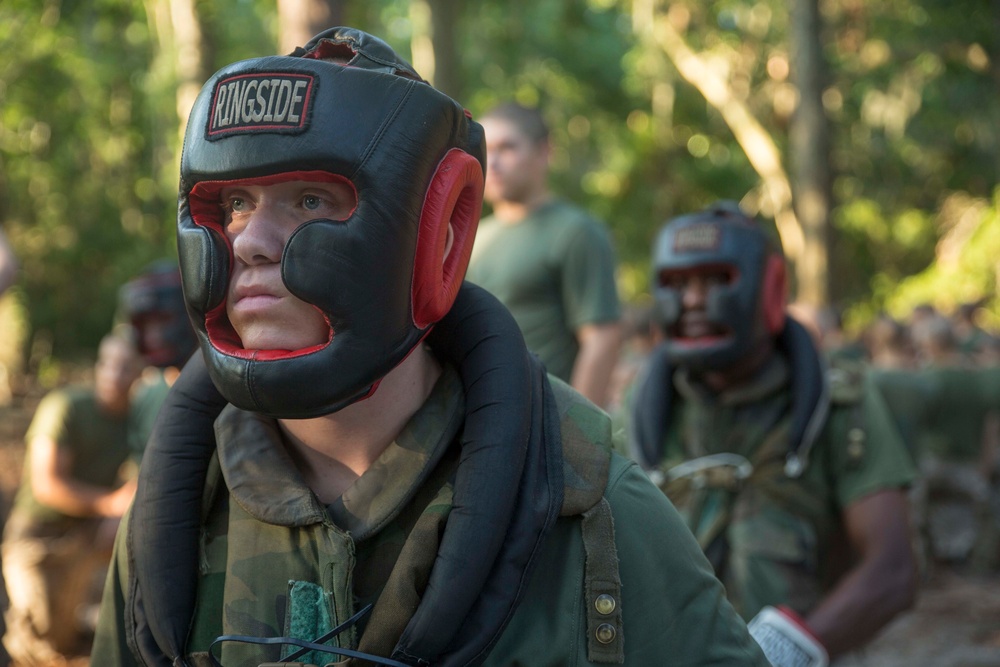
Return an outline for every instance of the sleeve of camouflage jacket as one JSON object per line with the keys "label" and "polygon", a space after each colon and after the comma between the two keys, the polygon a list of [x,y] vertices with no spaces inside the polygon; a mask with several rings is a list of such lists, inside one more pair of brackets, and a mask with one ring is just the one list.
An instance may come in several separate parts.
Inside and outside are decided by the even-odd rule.
{"label": "sleeve of camouflage jacket", "polygon": [[[649,482],[637,465],[615,455],[606,494],[612,510],[622,586],[624,665],[732,666],[767,667],[768,663],[746,631],[746,626],[731,607],[696,542],[667,498]],[[564,539],[555,538],[531,589],[487,664],[520,665],[593,664],[586,660],[586,635],[581,590],[584,555],[576,523],[560,521]],[[101,614],[92,653],[92,665],[138,666],[127,644],[125,585],[129,577],[124,528],[119,534],[104,593]]]}
{"label": "sleeve of camouflage jacket", "polygon": [[91,653],[91,665],[113,665],[117,667],[139,667],[126,643],[125,610],[125,590],[128,574],[128,564],[126,544],[126,538],[129,515],[127,514],[122,518],[104,588],[99,620]]}
{"label": "sleeve of camouflage jacket", "polygon": [[[637,465],[614,455],[605,494],[611,508],[620,581],[621,640],[624,666],[688,666],[765,667],[769,665],[749,635],[745,624],[725,598],[724,591],[694,539],[669,501],[647,478]],[[545,544],[538,567],[514,616],[483,667],[597,667],[608,662],[590,654],[588,619],[590,612],[584,579],[588,555],[581,534],[581,517],[561,517]]]}
{"label": "sleeve of camouflage jacket", "polygon": [[606,494],[612,506],[622,582],[625,665],[739,665],[767,667],[768,663],[747,631],[746,626],[727,600],[723,586],[716,578],[697,543],[670,502],[646,477],[636,464],[615,457]]}

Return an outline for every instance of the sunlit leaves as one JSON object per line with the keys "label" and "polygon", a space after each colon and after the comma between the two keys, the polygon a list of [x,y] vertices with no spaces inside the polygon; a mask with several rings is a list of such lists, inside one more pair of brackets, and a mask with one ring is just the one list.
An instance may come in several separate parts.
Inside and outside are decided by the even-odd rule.
{"label": "sunlit leaves", "polygon": [[[760,181],[726,123],[696,88],[683,81],[661,48],[645,37],[646,29],[665,19],[724,78],[732,93],[772,137],[787,162],[787,126],[798,103],[789,38],[789,0],[492,0],[464,4],[456,38],[465,93],[461,101],[475,116],[501,100],[514,99],[543,107],[555,141],[553,188],[609,222],[622,265],[619,276],[623,294],[632,299],[647,290],[650,241],[663,220],[718,200],[759,197]],[[177,151],[176,81],[170,60],[161,56],[154,12],[160,0],[4,0],[0,5],[0,217],[22,258],[24,286],[36,331],[52,331],[57,350],[92,344],[108,325],[118,284],[152,258],[173,252]],[[946,308],[957,299],[995,294],[998,247],[996,184],[1000,181],[1000,42],[995,4],[978,0],[822,0],[823,39],[832,77],[824,84],[823,103],[833,126],[835,292],[843,302],[869,314],[885,306],[901,310],[932,295]],[[273,51],[277,31],[274,0],[195,0],[205,33],[209,67]],[[405,55],[413,33],[407,0],[346,3],[349,23],[379,34]]]}

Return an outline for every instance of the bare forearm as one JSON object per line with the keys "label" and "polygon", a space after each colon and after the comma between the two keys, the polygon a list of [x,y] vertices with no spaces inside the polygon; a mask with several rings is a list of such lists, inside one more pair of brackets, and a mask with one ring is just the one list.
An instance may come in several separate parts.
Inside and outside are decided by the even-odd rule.
{"label": "bare forearm", "polygon": [[617,324],[594,326],[588,331],[579,335],[580,347],[575,361],[570,384],[579,392],[599,407],[606,407],[611,376],[617,361],[620,343],[620,332]]}
{"label": "bare forearm", "polygon": [[918,576],[916,561],[910,537],[907,499],[902,489],[883,489],[849,504],[844,510],[844,526],[851,551],[857,555],[857,565],[843,576],[832,591],[807,617],[807,624],[823,643],[832,657],[862,646],[898,614],[911,606],[915,600]]}
{"label": "bare forearm", "polygon": [[132,490],[132,484],[116,489],[110,489],[73,480],[54,479],[34,486],[34,494],[37,501],[46,506],[70,516],[85,517],[116,517],[121,515],[127,506]]}
{"label": "bare forearm", "polygon": [[832,657],[860,647],[871,639],[898,614],[912,606],[915,599],[916,571],[904,566],[890,571],[860,567],[849,573],[840,583],[807,618],[808,625],[822,642]]}

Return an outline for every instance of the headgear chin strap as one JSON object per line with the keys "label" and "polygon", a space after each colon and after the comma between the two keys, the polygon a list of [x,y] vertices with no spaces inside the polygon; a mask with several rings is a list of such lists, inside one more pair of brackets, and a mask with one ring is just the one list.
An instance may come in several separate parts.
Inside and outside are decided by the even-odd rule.
{"label": "headgear chin strap", "polygon": [[[785,261],[780,249],[766,235],[756,221],[743,214],[734,202],[719,202],[702,211],[673,219],[662,228],[655,242],[653,260],[653,289],[656,300],[656,317],[667,336],[665,343],[667,357],[672,364],[699,370],[725,368],[743,357],[765,336],[777,336],[784,326],[787,289]],[[712,286],[708,290],[705,316],[722,333],[714,336],[695,339],[684,339],[674,335],[682,314],[682,293],[664,280],[672,275],[706,270],[724,273],[730,277],[728,284]]]}
{"label": "headgear chin strap", "polygon": [[[236,63],[217,72],[202,89],[189,119],[182,155],[178,243],[187,304],[214,381],[225,398],[238,407],[282,418],[306,418],[327,414],[370,394],[381,379],[402,361],[452,305],[467,268],[480,210],[485,164],[482,128],[455,102],[427,84],[382,41],[352,28],[334,28],[318,36],[294,55],[259,58]],[[357,207],[345,221],[314,220],[300,226],[288,239],[281,262],[283,281],[292,294],[320,309],[332,328],[326,343],[303,350],[244,350],[224,311],[233,253],[221,227],[223,218],[217,191],[235,181],[264,183],[288,180],[347,180],[357,193]],[[451,252],[445,257],[449,223],[455,236]]]}

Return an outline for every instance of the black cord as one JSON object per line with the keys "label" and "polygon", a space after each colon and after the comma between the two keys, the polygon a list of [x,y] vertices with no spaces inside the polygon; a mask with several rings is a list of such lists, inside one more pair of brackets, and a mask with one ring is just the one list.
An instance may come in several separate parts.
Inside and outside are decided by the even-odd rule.
{"label": "black cord", "polygon": [[262,645],[292,645],[301,648],[278,662],[283,663],[289,663],[311,651],[317,651],[352,658],[361,659],[389,667],[412,667],[406,663],[349,649],[333,647],[323,643],[331,639],[352,626],[370,611],[373,605],[369,604],[346,621],[317,639],[311,642],[291,637],[257,637],[241,635],[224,635],[215,639],[210,646],[208,651],[210,659],[215,667],[222,667],[221,663],[215,656],[212,649],[217,644],[228,641],[232,641]]}

